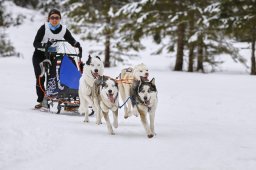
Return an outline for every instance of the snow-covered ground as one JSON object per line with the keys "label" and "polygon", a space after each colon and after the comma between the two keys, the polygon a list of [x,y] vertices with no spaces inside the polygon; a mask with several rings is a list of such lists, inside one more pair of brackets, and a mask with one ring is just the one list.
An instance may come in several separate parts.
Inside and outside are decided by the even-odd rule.
{"label": "snow-covered ground", "polygon": [[[165,169],[182,170],[256,170],[256,126],[255,103],[254,105],[255,94],[254,90],[256,82],[255,77],[248,75],[240,65],[230,62],[222,66],[222,72],[208,74],[177,72],[170,71],[171,59],[164,56],[149,56],[150,50],[141,52],[142,59],[131,62],[134,64],[143,62],[149,66],[151,77],[155,77],[158,90],[159,103],[156,115],[156,130],[157,136],[151,139],[147,138],[139,118],[134,117],[123,119],[123,110],[120,110],[119,127],[115,129],[116,135],[108,135],[105,123],[99,126],[94,123],[96,118],[92,117],[90,123],[85,124],[81,115],[63,113],[59,115],[31,110],[36,102],[35,81],[31,59],[33,51],[32,43],[37,30],[43,22],[43,17],[38,13],[34,15],[34,23],[27,19],[25,25],[11,28],[7,30],[16,49],[23,54],[24,58],[0,58],[0,107],[0,169],[7,170],[54,170],[58,169],[65,170],[75,169],[102,170],[112,169],[117,170]],[[122,66],[106,69],[105,73],[114,77],[118,75]],[[92,48],[87,43],[83,43],[84,49]],[[18,10],[27,13],[31,11],[20,8]],[[88,55],[85,49],[84,56]]]}

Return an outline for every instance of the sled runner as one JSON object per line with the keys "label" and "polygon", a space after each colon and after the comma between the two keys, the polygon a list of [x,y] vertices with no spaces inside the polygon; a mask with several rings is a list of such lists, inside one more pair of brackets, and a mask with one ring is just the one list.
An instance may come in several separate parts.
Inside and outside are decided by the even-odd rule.
{"label": "sled runner", "polygon": [[[46,89],[44,92],[45,94],[44,105],[48,106],[49,112],[54,106],[57,110],[56,113],[59,114],[63,108],[67,111],[72,111],[76,110],[79,106],[78,87],[79,89],[79,80],[81,76],[81,67],[82,50],[81,48],[77,49],[71,49],[73,50],[68,49],[68,43],[64,40],[55,40],[51,46],[45,49],[45,55],[46,59],[40,64],[41,72],[41,77],[45,75],[46,85]],[[78,49],[78,53],[76,52]]]}

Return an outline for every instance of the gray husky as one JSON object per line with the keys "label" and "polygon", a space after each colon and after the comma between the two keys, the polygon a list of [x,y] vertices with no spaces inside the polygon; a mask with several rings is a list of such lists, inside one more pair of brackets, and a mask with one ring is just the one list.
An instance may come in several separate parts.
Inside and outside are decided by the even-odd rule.
{"label": "gray husky", "polygon": [[113,112],[113,120],[114,120],[113,124],[116,129],[118,126],[118,86],[115,80],[116,79],[111,78],[107,76],[100,76],[94,83],[93,91],[94,105],[95,103],[96,113],[96,122],[97,124],[101,124],[101,120],[102,116],[103,115],[107,125],[108,131],[110,134],[114,135],[114,132],[111,125],[108,114],[110,110]]}
{"label": "gray husky", "polygon": [[[155,114],[157,106],[158,101],[157,96],[157,91],[155,83],[155,79],[154,78],[150,81],[145,81],[142,79],[133,83],[130,93],[131,95],[132,106],[137,108],[138,111],[141,119],[141,121],[146,131],[148,138],[152,138],[155,134],[154,124]],[[147,117],[147,112],[149,115],[150,125],[148,124]]]}

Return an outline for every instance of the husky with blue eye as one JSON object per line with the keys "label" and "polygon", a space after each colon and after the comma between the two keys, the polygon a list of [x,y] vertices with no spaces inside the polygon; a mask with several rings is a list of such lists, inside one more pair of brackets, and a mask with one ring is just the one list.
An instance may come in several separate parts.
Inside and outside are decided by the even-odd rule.
{"label": "husky with blue eye", "polygon": [[89,55],[87,62],[86,60],[86,64],[84,67],[82,77],[80,78],[79,87],[79,93],[80,105],[78,110],[80,114],[84,114],[85,115],[85,119],[84,122],[89,122],[89,118],[88,117],[89,115],[93,115],[95,110],[94,105],[94,99],[92,95],[92,90],[94,82],[97,79],[101,76],[103,75],[104,67],[103,63],[99,57],[98,56],[94,57],[92,57]]}
{"label": "husky with blue eye", "polygon": [[118,87],[117,83],[114,79],[107,76],[101,76],[95,81],[94,86],[93,95],[96,100],[95,99],[96,115],[96,122],[97,124],[101,124],[101,120],[102,116],[103,115],[107,125],[108,131],[110,134],[114,135],[114,132],[112,126],[110,122],[108,113],[111,110],[113,114],[113,120],[114,120],[113,124],[116,129],[118,126]]}
{"label": "husky with blue eye", "polygon": [[[138,111],[143,125],[147,134],[148,138],[152,138],[155,134],[154,124],[155,114],[157,106],[158,100],[157,95],[157,91],[154,78],[150,81],[145,81],[142,77],[141,80],[134,82],[133,84],[130,92],[131,96],[132,106],[137,108]],[[147,118],[147,114],[149,114],[150,126],[148,123]]]}

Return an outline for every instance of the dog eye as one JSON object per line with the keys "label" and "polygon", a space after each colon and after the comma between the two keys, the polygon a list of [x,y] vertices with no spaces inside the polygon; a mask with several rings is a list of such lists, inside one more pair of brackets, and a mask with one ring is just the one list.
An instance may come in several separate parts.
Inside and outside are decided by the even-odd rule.
{"label": "dog eye", "polygon": [[148,92],[149,93],[152,91],[149,89]]}
{"label": "dog eye", "polygon": [[141,69],[140,72],[143,72]]}
{"label": "dog eye", "polygon": [[142,93],[145,93],[145,90],[142,90]]}

